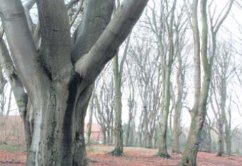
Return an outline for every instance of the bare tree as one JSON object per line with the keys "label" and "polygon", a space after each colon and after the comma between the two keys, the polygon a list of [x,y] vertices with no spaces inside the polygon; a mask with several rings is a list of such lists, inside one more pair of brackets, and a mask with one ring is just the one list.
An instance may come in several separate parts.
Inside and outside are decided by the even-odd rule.
{"label": "bare tree", "polygon": [[137,106],[140,109],[139,120],[140,118],[138,130],[137,143],[140,146],[144,146],[149,148],[153,147],[154,143],[154,134],[155,130],[158,126],[157,116],[159,112],[160,104],[161,93],[160,89],[161,79],[159,59],[159,55],[153,51],[154,45],[148,36],[146,38],[145,36],[138,40],[136,38],[135,45],[133,45],[129,53],[133,55],[132,57],[134,64],[133,63],[134,78],[136,78],[136,83],[137,91],[141,101],[141,105]]}
{"label": "bare tree", "polygon": [[94,114],[96,119],[98,123],[101,127],[103,138],[103,144],[110,143],[112,143],[113,142],[112,137],[113,137],[113,133],[114,125],[113,127],[114,119],[114,99],[113,82],[112,77],[108,79],[109,78],[105,78],[106,76],[107,75],[102,75],[102,80],[100,77],[100,82],[99,80],[95,91],[93,94]]}
{"label": "bare tree", "polygon": [[[101,0],[97,1],[93,0],[84,1],[84,7],[82,20],[72,38],[70,34],[70,26],[67,9],[64,1],[54,0],[49,1],[41,0],[37,0],[37,5],[39,21],[35,28],[39,27],[40,38],[36,39],[34,34],[29,27],[28,17],[20,0],[0,0],[0,11],[5,33],[11,54],[6,51],[0,56],[9,59],[12,71],[15,71],[12,78],[15,83],[15,88],[19,90],[13,92],[17,101],[21,100],[21,109],[24,121],[27,121],[26,116],[31,113],[27,107],[27,96],[28,96],[32,111],[34,125],[30,124],[33,131],[28,134],[31,136],[28,143],[29,151],[27,159],[27,165],[86,165],[85,155],[84,130],[84,121],[86,110],[91,94],[93,87],[93,83],[97,76],[101,71],[106,63],[114,56],[117,49],[127,36],[142,12],[148,0],[125,0],[112,17],[114,2],[113,0]],[[40,41],[39,45],[34,41]]]}
{"label": "bare tree", "polygon": [[160,120],[161,126],[160,144],[158,152],[161,157],[169,157],[167,150],[167,134],[168,122],[168,118],[170,107],[171,94],[170,89],[170,84],[173,61],[174,61],[174,38],[173,40],[174,33],[173,28],[174,30],[174,20],[176,5],[177,1],[175,0],[171,2],[165,1],[160,1],[160,6],[158,10],[155,4],[151,10],[152,16],[147,16],[148,21],[148,25],[149,25],[151,30],[154,34],[158,47],[158,51],[160,55],[161,65],[163,71],[162,76],[163,84],[161,85],[163,93],[162,99],[161,114]]}
{"label": "bare tree", "polygon": [[124,49],[122,58],[120,62],[119,61],[118,55],[115,56],[113,62],[114,83],[115,95],[115,137],[115,147],[112,153],[115,156],[121,156],[123,153],[123,138],[122,119],[122,94],[121,90],[122,84],[122,78],[124,67],[124,63],[126,59],[127,53],[129,48],[130,36],[128,38]]}
{"label": "bare tree", "polygon": [[[201,42],[200,39],[200,32],[198,26],[198,10],[197,12],[198,5],[198,0],[193,0],[192,15],[192,26],[194,42],[194,56],[195,72],[194,76],[195,92],[195,99],[191,114],[192,120],[189,133],[186,147],[180,165],[192,165],[192,166],[196,165],[196,158],[199,146],[200,136],[207,112],[207,101],[209,90],[213,60],[216,52],[216,35],[223,22],[226,18],[231,8],[233,1],[229,2],[230,6],[223,16],[213,24],[212,18],[210,13],[210,29],[212,37],[212,49],[211,54],[208,54],[208,33],[209,29],[208,25],[207,8],[207,0],[200,0],[201,16],[202,27],[201,34]],[[201,84],[201,64],[203,71],[203,75],[202,86]],[[199,49],[201,44],[201,50]]]}
{"label": "bare tree", "polygon": [[[200,42],[200,34],[198,26],[198,15],[197,17],[198,11],[197,12],[198,4],[198,0],[193,0],[192,13],[192,26],[194,46],[194,59],[195,71],[194,75],[195,95],[195,99],[193,107],[191,113],[191,117],[192,119],[189,132],[187,143],[185,150],[183,153],[182,162],[181,160],[180,165],[184,165],[195,166],[196,164],[196,158],[199,146],[200,136],[203,125],[206,115],[206,106],[207,100],[210,81],[211,67],[209,63],[208,57],[207,55],[208,33],[207,10],[207,0],[201,0],[201,5],[202,35],[201,37],[202,41]],[[201,84],[201,63],[203,66],[203,70],[204,74],[202,87]],[[202,42],[201,49],[201,56],[200,53],[200,44]],[[200,55],[202,59],[202,63],[200,60]]]}
{"label": "bare tree", "polygon": [[[175,52],[177,60],[176,83],[177,88],[176,93],[173,98],[174,108],[173,129],[173,140],[172,151],[176,153],[180,153],[180,145],[181,125],[181,115],[183,106],[183,102],[186,95],[184,90],[185,86],[185,80],[186,68],[188,65],[186,62],[186,56],[187,52],[186,51],[183,55],[182,53],[186,44],[187,41],[185,36],[187,31],[187,19],[183,20],[184,15],[180,14],[177,18],[177,19],[174,25],[175,27],[175,33],[176,39],[175,44],[176,48],[176,52]],[[185,8],[181,9],[184,10]]]}

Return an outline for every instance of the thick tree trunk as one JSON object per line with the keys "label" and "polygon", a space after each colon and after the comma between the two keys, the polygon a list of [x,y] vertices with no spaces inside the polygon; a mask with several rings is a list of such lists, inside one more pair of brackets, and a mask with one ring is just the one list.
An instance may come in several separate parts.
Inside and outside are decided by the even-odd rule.
{"label": "thick tree trunk", "polygon": [[[29,165],[71,165],[78,166],[87,164],[86,155],[84,136],[84,119],[86,112],[87,105],[91,95],[92,86],[90,86],[83,88],[80,77],[78,75],[74,75],[68,85],[53,84],[55,85],[47,90],[49,90],[48,94],[42,97],[42,100],[38,99],[37,105],[41,108],[43,112],[42,116],[36,116],[34,121],[38,120],[36,118],[40,117],[39,121],[41,124],[40,133],[34,133],[30,150],[27,163]],[[42,106],[39,104],[43,103]]]}
{"label": "thick tree trunk", "polygon": [[183,151],[183,155],[182,162],[180,164],[180,166],[196,166],[196,159],[199,146],[200,134],[202,128],[203,120],[204,115],[198,115],[200,116],[195,116],[193,117],[189,133],[189,136],[187,140],[187,144],[184,153]]}

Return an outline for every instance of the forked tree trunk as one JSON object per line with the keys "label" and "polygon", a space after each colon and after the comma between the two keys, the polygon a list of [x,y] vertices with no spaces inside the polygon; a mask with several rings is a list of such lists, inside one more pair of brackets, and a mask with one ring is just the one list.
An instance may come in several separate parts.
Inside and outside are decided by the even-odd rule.
{"label": "forked tree trunk", "polygon": [[[32,166],[40,165],[67,166],[78,166],[87,165],[84,135],[84,119],[93,88],[93,83],[107,62],[114,56],[117,49],[128,35],[137,20],[140,16],[148,0],[133,1],[135,0],[125,0],[121,6],[116,11],[111,21],[110,20],[113,10],[114,0],[91,0],[85,1],[85,10],[83,18],[76,35],[74,46],[72,46],[69,24],[66,8],[64,1],[54,0],[49,1],[39,0],[37,2],[41,39],[41,45],[39,52],[37,49],[31,33],[21,1],[17,0],[0,0],[0,15],[3,22],[4,30],[11,53],[11,57],[6,53],[0,56],[7,56],[12,68],[10,72],[8,73],[15,88],[13,91],[21,114],[24,120],[27,139],[27,144],[29,148],[27,156],[27,165]],[[27,121],[27,116],[33,114],[33,123]],[[28,97],[32,112],[27,109],[27,95]],[[3,53],[1,46],[1,53]]]}
{"label": "forked tree trunk", "polygon": [[[43,125],[37,134],[36,129],[33,136],[32,143],[28,157],[27,165],[86,165],[86,156],[84,136],[84,119],[86,112],[87,107],[91,94],[92,90],[92,86],[88,86],[84,88],[81,84],[81,78],[77,75],[73,75],[73,76],[67,85],[54,84],[51,88],[47,89],[46,95],[44,95],[36,101],[32,101],[42,110],[43,114],[40,113],[35,116],[35,121],[39,122]],[[33,142],[41,142],[38,144],[34,144]],[[38,153],[38,158],[35,157]],[[78,110],[82,110],[81,112],[77,111]]]}

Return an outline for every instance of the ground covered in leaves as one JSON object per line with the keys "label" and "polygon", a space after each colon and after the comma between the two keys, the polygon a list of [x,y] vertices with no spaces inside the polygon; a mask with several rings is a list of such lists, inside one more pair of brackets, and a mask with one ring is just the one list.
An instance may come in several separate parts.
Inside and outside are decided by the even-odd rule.
{"label": "ground covered in leaves", "polygon": [[[87,148],[90,166],[176,166],[179,162],[181,155],[177,154],[171,154],[171,159],[163,159],[157,156],[156,155],[157,150],[155,149],[135,148],[133,147],[124,147],[124,156],[120,157],[116,157],[112,156],[109,152],[111,152],[113,148],[112,146],[93,145]],[[0,166],[21,166],[25,165],[26,155],[22,147],[11,146],[3,145],[5,146],[0,145]],[[200,152],[198,155],[198,166],[242,166],[242,156],[235,156],[235,155],[228,157],[229,156],[217,157],[216,154]]]}

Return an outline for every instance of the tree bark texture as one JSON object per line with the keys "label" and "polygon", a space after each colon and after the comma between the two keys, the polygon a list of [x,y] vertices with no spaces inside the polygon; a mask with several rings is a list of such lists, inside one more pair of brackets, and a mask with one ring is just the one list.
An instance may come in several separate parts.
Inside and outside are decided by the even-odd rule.
{"label": "tree bark texture", "polygon": [[112,17],[114,2],[113,0],[89,0],[84,2],[84,10],[82,22],[79,26],[72,40],[66,6],[63,1],[55,0],[48,1],[44,0],[38,0],[37,3],[41,41],[41,46],[37,48],[35,43],[36,39],[31,30],[27,18],[27,14],[20,0],[0,0],[0,14],[2,21],[10,52],[10,56],[1,51],[1,56],[8,56],[14,68],[9,74],[15,87],[14,94],[18,104],[19,109],[25,123],[25,129],[29,136],[26,134],[28,149],[27,165],[57,165],[74,166],[87,165],[84,135],[84,120],[88,103],[92,93],[93,87],[93,82],[108,61],[114,56],[117,49],[127,36],[138,19],[142,12],[148,0],[141,0],[137,2],[133,0],[125,0]]}

